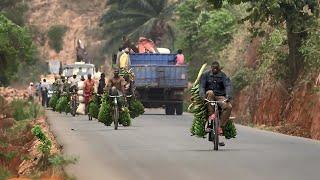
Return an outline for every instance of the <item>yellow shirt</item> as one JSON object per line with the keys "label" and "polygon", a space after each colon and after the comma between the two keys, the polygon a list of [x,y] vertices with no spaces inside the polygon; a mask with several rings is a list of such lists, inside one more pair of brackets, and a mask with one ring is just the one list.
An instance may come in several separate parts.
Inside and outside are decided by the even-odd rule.
{"label": "yellow shirt", "polygon": [[120,58],[119,63],[119,67],[122,68],[128,68],[129,64],[129,55],[127,53],[123,53]]}

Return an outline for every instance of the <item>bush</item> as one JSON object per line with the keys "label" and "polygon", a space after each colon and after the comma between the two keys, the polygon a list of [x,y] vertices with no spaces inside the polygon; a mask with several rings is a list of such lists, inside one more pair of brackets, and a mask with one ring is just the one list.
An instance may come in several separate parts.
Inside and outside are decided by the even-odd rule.
{"label": "bush", "polygon": [[1,166],[0,167],[0,179],[8,179],[12,176],[9,170],[8,171],[5,167]]}
{"label": "bush", "polygon": [[253,71],[251,69],[245,67],[241,68],[231,77],[234,90],[235,93],[239,92],[245,87],[249,85],[252,80],[253,75]]}
{"label": "bush", "polygon": [[0,96],[0,106],[1,112],[0,114],[2,114],[6,116],[7,117],[12,117],[12,108],[5,99],[4,97]]}
{"label": "bush", "polygon": [[48,159],[50,164],[55,167],[63,166],[71,164],[75,164],[77,162],[78,158],[74,157],[67,157],[60,154],[58,154],[53,156]]}
{"label": "bush", "polygon": [[41,143],[38,147],[38,149],[41,153],[45,155],[49,155],[50,153],[51,148],[52,144],[50,140],[50,139],[47,138],[47,137],[42,131],[41,127],[38,125],[35,126],[31,129],[33,130],[31,130],[34,135],[39,139]]}
{"label": "bush", "polygon": [[15,120],[19,121],[27,119],[35,119],[44,113],[43,110],[39,104],[33,102],[29,102],[25,100],[17,99],[13,101],[12,101],[10,105],[13,112],[13,114],[12,115]]}
{"label": "bush", "polygon": [[53,25],[55,26],[51,26],[48,32],[49,43],[50,47],[56,51],[58,54],[63,48],[63,38],[68,28],[67,26],[63,25]]}
{"label": "bush", "polygon": [[26,109],[27,105],[28,105],[26,101],[22,100],[15,100],[11,102],[11,106],[13,110],[13,118],[18,121],[28,119],[29,117],[29,115]]}
{"label": "bush", "polygon": [[25,14],[28,10],[29,8],[27,4],[25,3],[17,3],[15,5],[4,10],[3,13],[6,17],[16,24],[20,26],[23,26],[25,23]]}
{"label": "bush", "polygon": [[[304,63],[306,72],[317,72],[319,71],[320,63],[320,57],[319,59],[320,53],[320,46],[319,41],[320,43],[320,37],[319,26],[317,26],[317,28],[311,31],[309,35],[308,39],[305,40],[300,50],[301,51],[305,58],[305,59]],[[319,21],[318,24],[320,23]]]}

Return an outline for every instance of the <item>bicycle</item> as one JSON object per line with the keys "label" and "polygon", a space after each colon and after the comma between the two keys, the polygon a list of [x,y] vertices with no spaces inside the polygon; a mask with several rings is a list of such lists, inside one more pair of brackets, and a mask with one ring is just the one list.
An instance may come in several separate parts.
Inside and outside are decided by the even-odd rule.
{"label": "bicycle", "polygon": [[[123,97],[123,95],[114,95],[116,96],[109,95],[110,98],[113,98],[113,105],[114,105],[113,109],[114,109],[112,117],[113,119],[114,125],[114,129],[116,130],[118,129],[119,119],[119,108],[118,104],[119,100],[117,100],[121,97]],[[132,97],[132,95],[128,95],[128,96],[125,97],[127,98]],[[126,103],[125,104],[126,106]]]}
{"label": "bicycle", "polygon": [[217,151],[218,151],[219,145],[223,145],[219,143],[219,135],[220,121],[219,108],[218,103],[222,103],[227,102],[227,100],[221,101],[211,101],[207,99],[204,100],[209,103],[213,108],[214,109],[214,113],[210,115],[209,116],[208,121],[208,125],[206,129],[206,132],[209,133],[208,140],[212,142],[213,142],[214,146],[214,150]]}

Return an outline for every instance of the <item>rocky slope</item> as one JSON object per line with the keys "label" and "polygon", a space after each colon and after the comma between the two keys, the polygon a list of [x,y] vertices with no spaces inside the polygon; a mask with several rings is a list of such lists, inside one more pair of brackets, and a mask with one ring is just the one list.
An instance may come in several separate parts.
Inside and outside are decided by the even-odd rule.
{"label": "rocky slope", "polygon": [[89,1],[81,0],[30,0],[28,4],[29,6],[29,11],[27,17],[27,24],[36,28],[41,33],[45,35],[50,27],[53,25],[65,25],[69,28],[64,38],[63,50],[58,54],[49,47],[47,38],[45,36],[45,41],[43,45],[38,44],[41,55],[45,60],[58,59],[65,63],[70,63],[74,62],[76,58],[75,51],[75,42],[80,39],[88,46],[94,49],[101,46],[101,40],[97,29],[100,18],[106,7],[105,5],[106,1],[104,0],[93,0]]}

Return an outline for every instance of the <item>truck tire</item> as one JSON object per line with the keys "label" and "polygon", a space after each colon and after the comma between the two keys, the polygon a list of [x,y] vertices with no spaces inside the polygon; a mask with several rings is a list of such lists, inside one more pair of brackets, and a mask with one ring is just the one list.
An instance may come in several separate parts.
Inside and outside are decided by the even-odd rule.
{"label": "truck tire", "polygon": [[183,113],[183,103],[178,103],[174,105],[176,106],[175,107],[176,115],[182,115]]}
{"label": "truck tire", "polygon": [[175,109],[174,105],[169,104],[171,105],[166,105],[165,110],[166,115],[174,115],[175,113]]}

